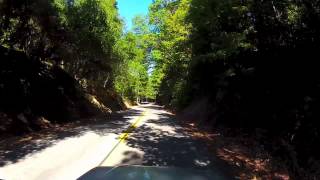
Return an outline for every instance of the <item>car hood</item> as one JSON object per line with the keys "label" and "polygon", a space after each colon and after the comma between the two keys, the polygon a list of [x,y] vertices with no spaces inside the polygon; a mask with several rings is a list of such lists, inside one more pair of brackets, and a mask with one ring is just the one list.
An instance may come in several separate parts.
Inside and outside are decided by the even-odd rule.
{"label": "car hood", "polygon": [[171,167],[158,167],[136,166],[120,166],[118,167],[98,167],[91,170],[79,178],[79,180],[138,180],[225,180],[225,178],[217,173],[208,170],[204,170],[187,169]]}

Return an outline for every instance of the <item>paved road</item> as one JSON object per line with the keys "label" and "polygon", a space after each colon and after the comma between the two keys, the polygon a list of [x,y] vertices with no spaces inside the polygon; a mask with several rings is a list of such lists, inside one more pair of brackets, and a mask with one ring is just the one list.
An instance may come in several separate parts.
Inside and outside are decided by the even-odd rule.
{"label": "paved road", "polygon": [[55,134],[51,134],[27,144],[16,147],[14,152],[11,146],[1,147],[0,152],[1,161],[0,166],[0,178],[11,179],[75,179],[96,166],[142,165],[149,166],[165,166],[198,169],[210,169],[215,170],[218,174],[222,174],[224,166],[220,162],[208,148],[203,141],[194,140],[175,119],[169,112],[164,111],[161,107],[153,105],[142,105],[144,106],[135,107],[128,111],[119,113],[113,117],[111,121],[102,120],[89,125],[85,125]]}

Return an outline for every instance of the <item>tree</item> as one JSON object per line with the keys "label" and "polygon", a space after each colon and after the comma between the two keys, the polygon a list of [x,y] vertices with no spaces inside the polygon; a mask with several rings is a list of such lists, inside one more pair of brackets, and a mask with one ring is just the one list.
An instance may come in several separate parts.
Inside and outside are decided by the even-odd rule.
{"label": "tree", "polygon": [[[177,1],[164,1],[158,0],[153,3],[150,8],[150,26],[152,27],[156,37],[152,49],[153,60],[155,65],[155,77],[159,78],[154,86],[157,90],[158,101],[162,101],[162,103],[171,104],[174,106],[178,105],[179,100],[185,101],[179,97],[184,88],[183,84],[188,73],[188,69],[187,69],[191,56],[191,50],[189,44],[187,43],[189,34],[192,25],[185,20],[188,13],[190,2],[189,0]],[[162,72],[162,76],[158,74]]]}
{"label": "tree", "polygon": [[[319,4],[315,1],[291,1],[287,0],[273,1],[204,0],[183,0],[177,1],[155,0],[149,9],[150,26],[155,36],[155,42],[152,47],[153,60],[156,74],[163,73],[156,82],[161,84],[156,89],[158,102],[180,110],[200,98],[208,99],[208,106],[207,118],[212,124],[245,129],[245,133],[254,134],[259,127],[264,132],[263,137],[277,143],[265,145],[272,150],[273,145],[287,153],[282,154],[288,159],[294,177],[301,175],[300,166],[308,167],[311,163],[302,159],[320,158],[312,146],[312,142],[320,142],[319,130],[311,127],[318,123],[314,120],[320,117],[318,109],[319,97],[315,92],[319,89],[318,85],[320,75],[316,63],[317,51],[320,47],[319,34]],[[310,139],[307,143],[305,139]]]}
{"label": "tree", "polygon": [[122,56],[124,60],[121,64],[117,70],[116,74],[116,78],[115,85],[116,89],[122,96],[131,100],[131,101],[135,101],[139,102],[142,97],[146,97],[146,93],[147,89],[146,89],[148,81],[148,75],[147,50],[143,40],[144,38],[144,34],[136,34],[129,31],[122,39],[121,45],[119,46],[122,51]]}

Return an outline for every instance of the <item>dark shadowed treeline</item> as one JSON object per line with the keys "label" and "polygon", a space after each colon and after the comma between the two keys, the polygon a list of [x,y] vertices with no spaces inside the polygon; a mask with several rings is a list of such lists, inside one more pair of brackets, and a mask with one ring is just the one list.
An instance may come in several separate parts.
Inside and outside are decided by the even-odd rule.
{"label": "dark shadowed treeline", "polygon": [[[307,177],[301,171],[301,166],[315,170],[319,167],[319,149],[313,145],[320,142],[318,121],[319,117],[319,81],[320,74],[317,60],[319,48],[319,20],[318,5],[309,1],[275,1],[261,2],[257,1],[242,3],[236,1],[216,2],[205,3],[205,1],[192,2],[193,11],[191,10],[190,19],[194,26],[192,34],[193,54],[194,58],[192,62],[189,87],[195,83],[199,86],[191,89],[189,96],[195,97],[202,94],[210,99],[212,110],[209,115],[216,123],[229,127],[238,127],[243,128],[249,133],[256,133],[257,129],[262,133],[263,139],[267,144],[266,148],[270,149],[288,161],[291,166],[294,177]],[[197,9],[205,8],[209,12],[214,12],[213,18],[198,14]],[[206,40],[199,42],[202,33],[206,34]],[[204,20],[210,23],[205,26],[201,24]]]}
{"label": "dark shadowed treeline", "polygon": [[20,134],[39,129],[51,125],[47,123],[67,122],[94,114],[92,113],[98,113],[99,109],[92,104],[83,91],[77,81],[59,67],[51,67],[42,63],[37,59],[30,59],[22,52],[11,50],[0,46],[1,59],[0,63],[1,71],[1,75],[0,80],[1,84],[0,95],[1,100],[0,105],[1,109],[0,116],[0,122],[1,132],[10,132],[16,134]]}
{"label": "dark shadowed treeline", "polygon": [[314,145],[320,142],[319,132],[320,104],[320,74],[318,62],[320,44],[320,17],[318,1],[291,1],[287,0],[275,1],[206,0],[200,0],[163,1],[157,0],[150,8],[150,17],[158,35],[159,45],[154,47],[159,68],[164,74],[159,87],[158,102],[178,109],[182,109],[199,101],[205,102],[201,113],[206,115],[204,121],[208,121],[215,127],[225,127],[242,129],[244,133],[258,137],[268,150],[285,160],[288,164],[293,177],[309,179],[305,171],[310,172],[319,177],[319,148]]}
{"label": "dark shadowed treeline", "polygon": [[1,54],[0,67],[0,132],[13,132],[18,134],[47,127],[49,123],[72,121],[99,112],[107,113],[111,110],[118,110],[123,108],[123,103],[113,88],[116,69],[122,61],[121,51],[118,42],[122,35],[122,23],[118,15],[115,0],[96,1],[92,0],[84,0],[66,1],[62,0],[44,1],[40,0],[18,1],[5,0],[0,2],[0,24],[1,28],[0,35]]}

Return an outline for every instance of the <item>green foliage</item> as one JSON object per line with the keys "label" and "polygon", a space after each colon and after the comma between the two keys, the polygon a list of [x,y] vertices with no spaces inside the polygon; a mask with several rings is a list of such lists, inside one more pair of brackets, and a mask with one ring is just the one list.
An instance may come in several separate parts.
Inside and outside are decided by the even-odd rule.
{"label": "green foliage", "polygon": [[118,17],[118,13],[115,4],[115,0],[78,0],[70,1],[62,0],[42,1],[38,0],[24,1],[6,1],[1,1],[1,36],[0,41],[1,45],[19,50],[24,51],[31,56],[41,57],[41,60],[57,66],[61,67],[68,72],[81,83],[83,87],[91,92],[96,86],[112,88],[114,79],[113,70],[118,66],[118,62],[121,61],[119,53],[121,52],[117,45],[122,33],[122,22]]}
{"label": "green foliage", "polygon": [[[310,159],[319,157],[317,153],[312,146],[312,142],[320,142],[319,130],[310,128],[317,124],[316,120],[320,117],[319,110],[319,88],[318,84],[320,75],[316,59],[320,45],[319,10],[319,3],[315,1],[293,1],[289,0],[267,1],[209,0],[181,0],[177,1],[157,0],[150,6],[150,22],[156,41],[152,46],[153,61],[157,70],[164,74],[160,76],[160,84],[157,90],[157,102],[177,108],[183,108],[199,98],[206,98],[209,102],[208,119],[225,126],[245,128],[250,133],[254,133],[254,128],[260,127],[265,133],[265,137],[272,139],[276,137],[282,141],[279,145],[285,153],[289,151],[290,157],[286,157],[292,170],[294,176],[302,177],[299,166],[309,167],[310,163],[295,155],[295,153]],[[287,143],[291,148],[283,147],[283,142]]]}
{"label": "green foliage", "polygon": [[146,60],[147,52],[146,48],[143,48],[143,45],[139,36],[144,36],[144,34],[136,34],[129,32],[122,38],[120,47],[122,51],[122,56],[124,61],[121,64],[117,70],[116,74],[117,74],[115,81],[115,87],[117,91],[123,96],[128,98],[134,102],[137,98],[146,97],[146,89],[148,81],[148,73],[147,75],[148,68]]}
{"label": "green foliage", "polygon": [[132,28],[134,33],[139,36],[141,35],[145,35],[149,33],[149,30],[148,21],[147,17],[141,15],[135,16],[133,20],[133,28]]}
{"label": "green foliage", "polygon": [[180,83],[188,76],[188,67],[191,57],[191,47],[188,43],[188,38],[190,34],[191,24],[186,21],[186,18],[189,12],[190,0],[174,1],[156,0],[150,7],[150,26],[153,27],[153,31],[155,35],[155,41],[156,43],[152,44],[152,52],[151,52],[153,63],[155,64],[154,69],[156,80],[153,86],[157,95],[157,101],[166,104],[176,105],[179,100],[180,95],[184,88],[184,83]]}
{"label": "green foliage", "polygon": [[[75,58],[77,60],[66,65],[66,69],[76,75],[76,76],[85,86],[88,81],[93,82],[92,86],[112,86],[112,71],[118,58],[117,42],[121,35],[122,29],[122,24],[118,17],[117,9],[114,7],[115,1],[113,0],[103,0],[99,1],[91,0],[77,0],[70,4],[64,3],[66,1],[56,0],[54,4],[59,14],[61,24],[65,29],[71,33],[69,37],[69,51],[72,51],[71,55]],[[71,54],[67,53],[66,52],[67,57]]]}

